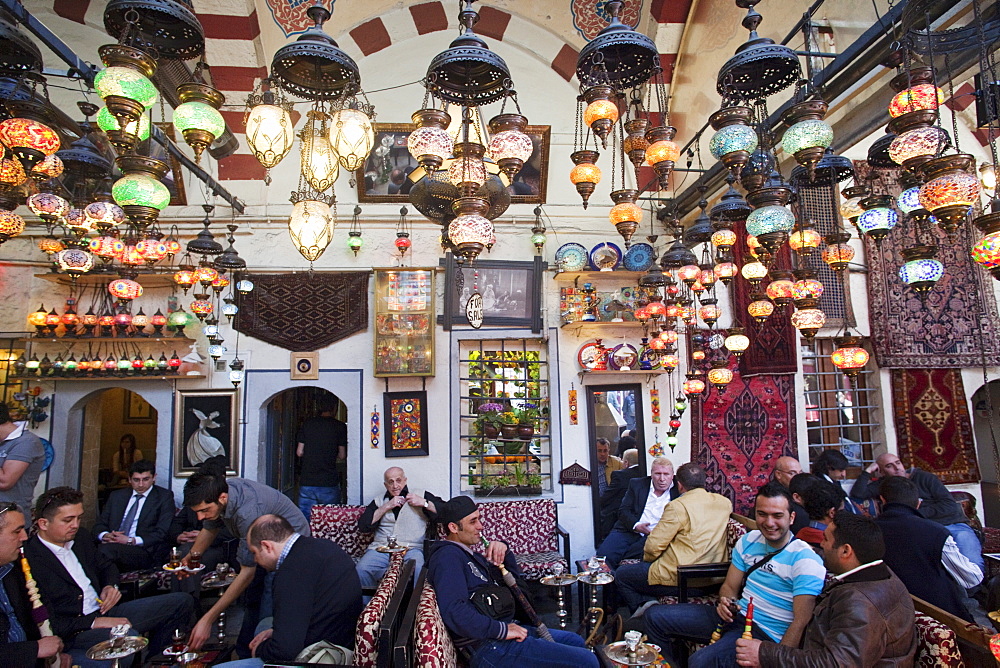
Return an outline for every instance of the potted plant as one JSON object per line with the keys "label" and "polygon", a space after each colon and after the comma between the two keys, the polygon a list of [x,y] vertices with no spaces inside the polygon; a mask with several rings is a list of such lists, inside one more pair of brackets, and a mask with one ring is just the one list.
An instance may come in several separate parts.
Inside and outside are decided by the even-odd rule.
{"label": "potted plant", "polygon": [[479,406],[475,422],[480,434],[491,439],[498,437],[500,428],[500,416],[504,408],[502,404],[490,402]]}
{"label": "potted plant", "polygon": [[518,418],[517,415],[514,411],[508,410],[501,413],[499,417],[499,420],[501,424],[500,429],[501,437],[505,439],[517,439]]}
{"label": "potted plant", "polygon": [[530,440],[534,434],[536,421],[539,417],[539,412],[536,404],[525,402],[517,411],[517,418],[518,424],[517,433],[517,437],[523,440]]}

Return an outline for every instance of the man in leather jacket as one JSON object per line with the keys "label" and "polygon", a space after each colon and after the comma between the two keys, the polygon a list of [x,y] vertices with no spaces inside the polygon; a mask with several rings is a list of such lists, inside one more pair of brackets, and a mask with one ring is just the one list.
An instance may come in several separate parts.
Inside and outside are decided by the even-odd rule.
{"label": "man in leather jacket", "polygon": [[881,560],[885,547],[881,531],[873,519],[840,510],[826,527],[822,544],[826,566],[835,576],[818,597],[812,619],[806,628],[799,648],[754,640],[737,640],[737,662],[742,666],[809,668],[884,667],[913,665],[917,642],[912,601],[904,585]]}

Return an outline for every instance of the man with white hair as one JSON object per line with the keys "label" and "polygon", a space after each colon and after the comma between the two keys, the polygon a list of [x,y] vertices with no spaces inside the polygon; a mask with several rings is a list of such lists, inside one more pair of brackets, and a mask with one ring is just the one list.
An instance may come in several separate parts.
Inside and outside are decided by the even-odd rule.
{"label": "man with white hair", "polygon": [[680,494],[673,484],[674,468],[672,463],[667,457],[658,457],[652,460],[649,476],[632,480],[619,508],[618,520],[612,530],[597,549],[597,555],[606,557],[608,565],[612,568],[617,568],[622,559],[641,559],[645,540],[662,516],[664,507]]}

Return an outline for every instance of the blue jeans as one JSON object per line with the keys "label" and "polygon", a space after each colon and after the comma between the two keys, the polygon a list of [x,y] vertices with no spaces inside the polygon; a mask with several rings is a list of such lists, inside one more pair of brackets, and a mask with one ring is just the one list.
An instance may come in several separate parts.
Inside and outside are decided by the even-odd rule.
{"label": "blue jeans", "polygon": [[[221,667],[224,666],[228,668],[260,668],[265,664],[262,659],[254,657],[254,658],[239,659],[221,664],[217,665]],[[255,636],[265,630],[273,628],[273,617],[267,617],[258,624],[255,630]]]}
{"label": "blue jeans", "polygon": [[341,503],[339,486],[326,487],[316,486],[300,486],[298,505],[300,509],[304,514],[307,521],[310,519],[311,509],[313,505],[322,504],[337,504]]}
{"label": "blue jeans", "polygon": [[[664,657],[673,665],[684,665],[677,662],[676,656],[683,657],[684,651],[681,640],[688,639],[708,643],[721,620],[714,605],[694,604],[676,604],[672,605],[658,605],[650,607],[643,616],[650,641],[661,646]],[[722,635],[718,641],[699,650],[690,656],[687,664],[689,668],[729,668],[736,665],[736,640],[741,637],[744,629],[744,618],[738,614],[734,623],[723,626]],[[755,624],[751,627],[753,637],[762,640],[774,641]]]}
{"label": "blue jeans", "polygon": [[636,532],[623,530],[619,528],[614,528],[597,549],[596,555],[606,557],[606,563],[613,569],[617,569],[620,562],[624,559],[641,559],[643,554],[643,548],[646,537]]}
{"label": "blue jeans", "polygon": [[[355,566],[360,580],[362,588],[375,588],[384,575],[389,565],[390,559],[390,554],[381,553],[372,548],[366,551]],[[404,561],[414,561],[413,577],[415,582],[424,564],[424,557],[421,548],[409,548],[404,557]]]}
{"label": "blue jeans", "polygon": [[643,563],[622,565],[614,573],[619,595],[632,613],[646,601],[665,596],[676,596],[679,592],[678,586],[652,585],[648,583],[648,574],[652,563],[642,562]]}
{"label": "blue jeans", "polygon": [[526,627],[529,636],[521,642],[513,640],[493,640],[485,642],[472,654],[471,668],[509,668],[514,665],[520,668],[529,668],[535,666],[542,668],[583,668],[588,667],[599,668],[599,661],[591,651],[585,648],[584,640],[579,635],[566,631],[549,629],[556,642],[552,643],[539,637],[534,627]]}
{"label": "blue jeans", "polygon": [[985,566],[984,559],[982,555],[982,546],[977,536],[974,531],[968,524],[962,523],[954,523],[946,526],[957,545],[961,554],[975,564],[985,573]]}

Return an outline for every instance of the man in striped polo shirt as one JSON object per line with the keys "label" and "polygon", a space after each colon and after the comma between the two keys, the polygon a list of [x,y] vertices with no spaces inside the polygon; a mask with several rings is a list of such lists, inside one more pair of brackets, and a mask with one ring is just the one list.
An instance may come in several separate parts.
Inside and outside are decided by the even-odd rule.
{"label": "man in striped polo shirt", "polygon": [[826,572],[822,560],[807,543],[795,538],[789,530],[794,519],[789,492],[773,482],[761,487],[755,500],[755,517],[759,528],[741,538],[733,552],[731,566],[720,591],[718,606],[695,604],[657,605],[648,609],[644,616],[646,628],[651,641],[661,645],[666,654],[683,652],[683,640],[689,639],[708,644],[715,629],[721,629],[721,638],[690,656],[688,668],[736,666],[736,641],[743,634],[748,604],[752,597],[754,607],[752,634],[755,638],[797,647],[804,628],[811,618],[816,597],[823,589]]}

